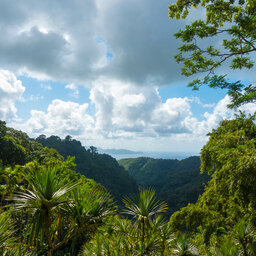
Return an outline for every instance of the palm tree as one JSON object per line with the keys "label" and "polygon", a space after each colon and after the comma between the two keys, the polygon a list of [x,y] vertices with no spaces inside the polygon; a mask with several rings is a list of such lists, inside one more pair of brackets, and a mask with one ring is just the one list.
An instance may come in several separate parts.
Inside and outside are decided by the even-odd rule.
{"label": "palm tree", "polygon": [[159,245],[158,245],[161,256],[167,255],[171,254],[169,252],[173,241],[174,239],[174,235],[170,224],[163,216],[159,215],[157,215],[153,222],[153,231],[156,235],[157,234]]}
{"label": "palm tree", "polygon": [[111,240],[114,241],[114,247],[116,248],[125,255],[132,255],[133,252],[136,251],[137,242],[136,239],[136,231],[133,226],[131,220],[127,219],[119,218],[118,216],[114,216],[116,217],[111,220],[112,224],[111,226],[114,232],[113,231],[111,236],[115,238]]}
{"label": "palm tree", "polygon": [[158,213],[165,212],[168,208],[166,203],[157,200],[155,195],[155,191],[151,189],[140,189],[139,195],[130,198],[128,197],[123,200],[124,203],[126,208],[123,212],[130,215],[135,219],[135,225],[140,232],[141,233],[140,237],[141,243],[141,251],[140,255],[143,255],[145,248],[145,241],[146,233],[148,228],[151,227],[153,217]]}
{"label": "palm tree", "polygon": [[118,216],[114,216],[108,219],[105,225],[98,229],[96,233],[89,242],[84,245],[79,255],[92,255],[113,256],[133,256],[138,255],[136,239],[135,232],[134,228],[130,220],[121,218]]}
{"label": "palm tree", "polygon": [[219,247],[215,249],[216,251],[216,255],[225,256],[239,256],[243,255],[241,250],[235,244],[235,243],[228,238],[226,238],[222,244]]}
{"label": "palm tree", "polygon": [[242,255],[245,256],[252,255],[256,255],[256,253],[254,253],[253,244],[256,236],[254,228],[248,223],[244,220],[242,220],[234,227],[232,232],[232,236],[234,240],[236,245],[240,247],[242,251]]}
{"label": "palm tree", "polygon": [[11,220],[10,214],[7,212],[5,212],[0,214],[0,254],[3,255],[10,255],[10,254],[15,248],[16,239],[15,238],[15,231],[13,222]]}
{"label": "palm tree", "polygon": [[58,242],[57,238],[58,230],[58,225],[55,225],[55,231],[53,234],[53,224],[60,219],[65,205],[71,203],[67,196],[68,193],[75,188],[78,184],[77,182],[69,181],[68,183],[64,184],[59,174],[57,174],[58,169],[55,167],[39,171],[32,171],[27,174],[26,178],[29,184],[30,188],[23,192],[21,192],[12,198],[15,202],[16,209],[24,209],[31,214],[31,238],[33,239],[42,232],[41,237],[45,238],[48,248],[47,255],[51,256],[55,250],[64,244],[72,237],[73,233],[68,233],[62,241]]}
{"label": "palm tree", "polygon": [[181,234],[174,240],[173,244],[172,255],[177,256],[191,256],[198,255],[198,251],[194,244],[191,242],[186,234]]}
{"label": "palm tree", "polygon": [[85,185],[78,187],[71,192],[72,203],[68,205],[67,210],[67,214],[69,217],[71,225],[70,226],[70,230],[74,235],[72,239],[72,249],[74,255],[74,250],[78,251],[82,244],[91,238],[91,237],[99,227],[103,226],[104,222],[107,218],[115,213],[116,209],[112,199],[108,193],[104,189],[96,187],[94,188],[90,188]]}

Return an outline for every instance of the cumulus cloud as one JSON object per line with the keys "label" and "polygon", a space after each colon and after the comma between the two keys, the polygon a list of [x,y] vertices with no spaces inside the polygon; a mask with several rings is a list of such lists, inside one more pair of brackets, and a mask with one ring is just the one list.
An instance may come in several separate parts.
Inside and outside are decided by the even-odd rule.
{"label": "cumulus cloud", "polygon": [[[230,102],[229,95],[221,100],[215,105],[209,105],[205,106],[198,98],[190,98],[186,97],[180,98],[170,98],[163,102],[158,93],[157,88],[145,87],[136,87],[135,85],[115,80],[99,79],[91,90],[90,98],[96,109],[96,121],[95,128],[97,132],[102,134],[107,138],[117,138],[124,137],[135,138],[142,137],[146,138],[161,137],[177,138],[181,140],[197,140],[203,142],[208,138],[206,136],[212,129],[217,128],[221,120],[234,118],[236,112],[227,107]],[[191,102],[199,104],[202,108],[211,107],[213,111],[206,111],[201,118],[191,111]],[[251,103],[238,108],[242,111],[253,114],[256,110],[256,105]]]}
{"label": "cumulus cloud", "polygon": [[[41,134],[50,135],[54,134],[63,137],[68,134],[82,141],[85,145],[92,144],[98,146],[126,147],[132,149],[140,148],[142,150],[153,145],[155,150],[170,150],[199,151],[200,147],[206,142],[207,138],[206,134],[210,132],[213,128],[217,128],[221,120],[234,118],[235,112],[226,107],[231,102],[228,96],[218,102],[212,111],[206,111],[201,118],[192,113],[191,104],[195,103],[199,105],[203,108],[202,103],[196,98],[170,98],[165,101],[161,99],[157,88],[149,87],[139,87],[131,83],[125,83],[119,80],[109,79],[103,77],[94,82],[93,86],[90,91],[90,103],[81,104],[69,101],[64,101],[56,99],[51,102],[46,111],[31,110],[31,117],[23,124],[16,123],[16,127],[29,133],[29,135],[34,137]],[[239,109],[253,114],[256,109],[255,104],[247,104]],[[92,111],[94,105],[95,112]]]}
{"label": "cumulus cloud", "polygon": [[187,121],[191,119],[192,113],[190,109],[189,99],[186,97],[184,98],[172,98],[168,99],[165,103],[160,104],[157,108],[155,108],[152,114],[152,125],[155,131],[161,135],[170,136],[170,134],[183,133],[191,133],[191,131]]}
{"label": "cumulus cloud", "polygon": [[11,72],[6,70],[0,69],[0,118],[1,120],[10,121],[16,118],[17,118],[17,109],[15,106],[15,101],[23,99],[22,98],[22,96],[25,90],[25,88],[20,80],[17,80],[16,76]]}
{"label": "cumulus cloud", "polygon": [[68,101],[67,102],[57,99],[52,101],[48,107],[46,112],[35,110],[31,110],[31,117],[22,125],[18,125],[23,129],[31,135],[29,136],[37,136],[41,134],[50,135],[54,134],[60,136],[65,136],[69,134],[74,135],[78,135],[82,134],[91,133],[94,122],[94,120],[87,112],[88,104],[80,104]]}
{"label": "cumulus cloud", "polygon": [[98,131],[105,132],[106,136],[133,136],[153,136],[168,135],[172,133],[184,133],[191,132],[189,127],[187,125],[187,120],[192,115],[188,98],[175,98],[169,99],[165,102],[162,101],[156,88],[146,87],[137,87],[133,84],[129,83],[123,83],[118,80],[108,80],[105,78],[95,82],[90,94],[90,98],[96,109],[96,128]]}
{"label": "cumulus cloud", "polygon": [[187,133],[191,133],[191,130],[189,121],[192,117],[192,113],[190,109],[190,99],[186,98],[172,98],[163,103],[160,97],[157,88],[147,87],[138,87],[130,83],[124,83],[119,80],[111,80],[104,78],[95,81],[90,93],[91,105],[95,106],[95,117],[88,113],[89,104],[81,104],[54,99],[45,111],[31,110],[30,117],[21,127],[32,136],[36,136],[40,134],[45,134],[47,135],[56,134],[60,136],[64,136],[68,134],[82,138],[89,137],[93,138],[100,137],[104,139],[137,138],[136,137],[146,138],[168,136],[172,134]]}
{"label": "cumulus cloud", "polygon": [[193,126],[193,130],[195,134],[200,136],[203,137],[213,129],[217,128],[219,124],[222,120],[227,120],[235,118],[235,114],[237,114],[239,110],[240,111],[244,112],[247,114],[254,114],[256,111],[256,105],[253,103],[249,103],[244,105],[240,107],[236,111],[227,107],[231,102],[230,96],[226,95],[223,99],[218,102],[211,113],[207,112],[204,113],[204,119],[200,121],[196,120],[191,125]]}
{"label": "cumulus cloud", "polygon": [[143,0],[139,1],[131,0],[127,1],[107,0],[103,2],[98,0],[58,1],[52,1],[48,0],[39,2],[29,0],[25,2],[11,2],[1,1],[0,6],[0,32],[6,36],[0,43],[0,65],[23,72],[35,77],[86,83],[88,85],[99,76],[102,75],[132,82],[138,85],[145,84],[158,83],[158,85],[170,83],[180,78],[179,67],[171,57],[175,54],[178,43],[173,34],[178,31],[178,25],[183,22],[170,21],[168,17],[168,10],[169,0],[157,2],[153,0]]}

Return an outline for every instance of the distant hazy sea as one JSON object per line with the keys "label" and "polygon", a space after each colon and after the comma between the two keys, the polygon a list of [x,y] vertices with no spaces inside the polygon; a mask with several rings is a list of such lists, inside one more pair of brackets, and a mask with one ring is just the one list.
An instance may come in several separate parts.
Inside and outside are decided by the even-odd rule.
{"label": "distant hazy sea", "polygon": [[181,160],[187,158],[191,156],[197,156],[200,154],[196,153],[189,153],[185,152],[180,153],[168,152],[142,152],[144,153],[126,154],[109,154],[113,157],[118,160],[126,158],[130,158],[145,157],[149,157],[158,159],[162,158],[163,159],[176,159]]}

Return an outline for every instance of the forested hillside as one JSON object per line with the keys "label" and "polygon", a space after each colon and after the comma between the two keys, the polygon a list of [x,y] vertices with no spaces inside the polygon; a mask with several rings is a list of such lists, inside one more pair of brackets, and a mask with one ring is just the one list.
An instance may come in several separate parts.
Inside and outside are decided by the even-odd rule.
{"label": "forested hillside", "polygon": [[54,159],[65,160],[56,150],[44,147],[39,143],[30,139],[27,134],[21,131],[16,130],[12,128],[6,127],[5,122],[0,120],[0,165],[7,166],[23,165],[27,163],[36,159],[40,163],[50,161],[50,158]]}
{"label": "forested hillside", "polygon": [[[0,1],[0,20],[2,35],[0,46],[0,120],[0,142],[0,256],[256,256],[256,84],[255,80],[256,40],[256,0],[243,0],[87,1],[77,0],[73,1]],[[159,150],[174,149],[200,151],[200,157],[190,157],[181,161],[148,158],[124,159],[118,162],[108,154],[100,154],[93,145],[88,149],[68,135],[65,139],[55,136],[42,135],[33,140],[25,133],[6,126],[6,122],[14,127],[22,127],[31,134],[46,133],[63,135],[68,130],[75,136],[99,140],[97,144],[119,146],[141,150],[148,148]],[[186,82],[195,90],[200,90],[199,94],[188,93],[183,86]],[[175,54],[174,58],[181,66],[176,66],[168,59]],[[178,20],[167,25],[167,3],[169,18]],[[212,88],[225,89],[220,93],[211,93]],[[186,78],[182,79],[177,72],[178,68]]]}
{"label": "forested hillside", "polygon": [[68,136],[63,140],[57,136],[51,136],[46,138],[43,134],[36,139],[36,141],[49,148],[55,148],[65,159],[69,156],[75,156],[75,163],[77,164],[77,168],[76,168],[79,173],[84,175],[88,178],[94,179],[94,180],[102,185],[107,188],[118,202],[120,204],[122,199],[125,195],[134,194],[138,193],[138,188],[135,180],[120,166],[116,160],[109,155],[105,154],[99,154],[96,148],[91,146],[90,149],[85,149],[79,141],[75,140]]}
{"label": "forested hillside", "polygon": [[65,160],[56,150],[44,147],[39,143],[30,139],[25,133],[5,126],[5,122],[0,121],[0,205],[1,212],[0,217],[0,255],[28,255],[77,255],[81,247],[98,227],[102,226],[106,217],[111,216],[117,210],[111,197],[103,187],[75,171],[76,164],[74,162],[74,158],[69,157]]}
{"label": "forested hillside", "polygon": [[[69,157],[65,160],[56,150],[47,148],[35,141],[31,141],[26,134],[6,127],[4,121],[0,123],[1,170],[0,177],[1,212],[0,217],[0,255],[40,255],[54,256],[63,255],[68,256],[107,255],[114,256],[119,255],[130,256],[149,255],[153,256],[172,255],[191,255],[220,256],[241,255],[254,256],[256,252],[256,241],[255,237],[256,227],[256,193],[255,189],[256,179],[255,165],[256,154],[255,149],[256,127],[254,123],[254,117],[246,118],[242,115],[233,120],[223,121],[218,129],[212,131],[209,141],[203,148],[201,154],[201,171],[209,174],[210,180],[203,193],[195,204],[189,204],[172,215],[169,221],[161,215],[168,210],[167,203],[158,200],[155,193],[152,189],[141,189],[137,195],[124,197],[124,208],[120,211],[123,215],[118,215],[118,210],[110,196],[103,187],[93,181],[75,172],[74,158]],[[189,174],[191,170],[188,165],[198,167],[199,161],[198,157],[192,157],[182,161],[172,160],[158,160],[147,158],[140,158],[133,160],[124,160],[126,166],[133,166],[133,170],[138,168],[138,172],[145,172],[145,185],[153,181],[154,176],[158,181],[156,189],[160,190],[160,181],[166,177],[177,182],[170,182],[171,186],[178,188],[179,184],[184,192],[189,185],[186,181],[198,177]],[[92,147],[90,154],[97,154]],[[168,170],[170,165],[175,171]],[[125,218],[124,214],[133,218]],[[186,176],[183,183],[180,181]],[[199,176],[197,167],[195,171]]]}
{"label": "forested hillside", "polygon": [[215,255],[210,253],[210,248],[218,246],[219,255],[256,255],[256,241],[255,237],[256,225],[256,153],[255,145],[256,139],[256,132],[255,117],[246,118],[243,114],[235,119],[227,121],[222,121],[217,129],[211,132],[209,142],[201,149],[201,171],[211,174],[211,179],[205,191],[195,204],[190,204],[179,211],[175,212],[170,219],[171,228],[174,230],[187,230],[194,235],[196,241],[201,248],[201,255]]}
{"label": "forested hillside", "polygon": [[118,161],[128,172],[131,176],[135,178],[138,184],[143,187],[150,187],[155,189],[157,196],[162,200],[166,201],[168,204],[169,214],[185,206],[189,203],[193,203],[197,201],[198,197],[204,191],[204,183],[207,183],[210,177],[206,174],[200,174],[200,158],[196,156],[181,160],[157,159],[143,157],[137,158],[122,159]]}

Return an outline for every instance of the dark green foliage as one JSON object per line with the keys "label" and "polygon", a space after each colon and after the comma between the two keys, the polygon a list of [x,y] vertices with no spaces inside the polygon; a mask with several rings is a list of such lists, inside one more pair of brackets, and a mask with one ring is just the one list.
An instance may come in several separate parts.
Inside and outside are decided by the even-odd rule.
{"label": "dark green foliage", "polygon": [[[234,108],[246,103],[256,101],[256,87],[252,84],[244,84],[239,81],[228,80],[225,76],[217,74],[218,68],[222,66],[225,61],[229,65],[230,69],[243,69],[241,68],[251,69],[254,65],[256,46],[256,33],[255,29],[256,23],[256,5],[254,0],[242,0],[238,1],[230,0],[190,0],[186,1],[182,0],[177,0],[169,6],[169,18],[185,19],[193,7],[198,7],[203,8],[205,17],[202,19],[193,21],[182,30],[175,34],[176,38],[181,39],[184,44],[179,47],[179,53],[174,57],[178,63],[183,63],[182,74],[186,76],[191,76],[196,75],[193,81],[188,85],[197,90],[200,86],[205,85],[215,88],[224,88],[228,90],[228,94],[231,96],[232,102],[229,107]],[[205,75],[202,79],[201,73]],[[216,42],[222,42],[222,45]]]}
{"label": "dark green foliage", "polygon": [[17,241],[15,240],[17,240],[14,235],[15,233],[15,227],[13,222],[9,213],[5,212],[1,214],[0,215],[0,255],[9,255],[12,253],[12,249]]}
{"label": "dark green foliage", "polygon": [[[4,122],[1,122],[1,151],[0,186],[1,211],[0,218],[0,239],[2,243],[0,247],[0,255],[56,255],[77,255],[80,248],[93,234],[96,230],[104,224],[105,219],[116,211],[112,198],[103,187],[75,172],[75,167],[74,158],[67,157],[66,161],[56,150],[44,147],[39,143],[29,139],[25,133],[6,127]],[[17,149],[21,148],[23,153],[21,158]]]}
{"label": "dark green foliage", "polygon": [[[4,135],[5,136],[0,137],[0,149],[1,147],[0,155],[0,159],[3,165],[10,165],[14,166],[16,164],[24,164],[26,161],[26,156],[27,156],[25,147],[27,138],[26,138],[25,134],[21,133],[22,132],[15,131],[10,128],[6,129]],[[17,133],[14,136],[13,133]]]}
{"label": "dark green foliage", "polygon": [[119,160],[119,164],[125,168],[131,176],[135,178],[138,184],[144,187],[150,187],[155,188],[158,198],[167,202],[169,209],[169,214],[185,206],[189,203],[195,203],[199,195],[203,192],[204,184],[209,180],[209,176],[205,174],[203,175],[200,174],[200,158],[195,156],[182,160],[177,160],[157,159],[141,157],[142,158],[137,158],[123,159]]}
{"label": "dark green foliage", "polygon": [[138,191],[136,181],[130,176],[127,173],[118,163],[115,159],[110,156],[106,154],[98,154],[96,148],[92,146],[87,150],[82,146],[81,142],[75,140],[68,136],[63,140],[56,136],[51,136],[47,139],[44,135],[40,135],[36,140],[45,146],[56,149],[62,156],[66,157],[71,156],[75,156],[75,161],[77,165],[77,171],[82,174],[89,178],[93,179],[108,189],[120,205],[122,198],[126,195],[135,193]]}
{"label": "dark green foliage", "polygon": [[[169,222],[160,214],[166,210],[166,205],[155,193],[152,189],[141,189],[139,194],[124,199],[126,209],[122,211],[132,216],[131,220],[116,215],[116,208],[110,196],[103,187],[75,172],[74,158],[68,156],[66,160],[55,150],[44,147],[40,144],[31,140],[23,133],[6,127],[2,121],[1,128],[2,133],[1,142],[9,144],[9,140],[14,141],[14,148],[21,146],[24,150],[24,165],[18,165],[20,158],[10,157],[12,152],[2,154],[2,165],[0,171],[0,193],[1,197],[0,230],[0,255],[68,256],[72,255],[125,256],[158,256],[177,255],[228,256],[232,255],[255,256],[256,252],[256,161],[256,127],[253,117],[247,118],[242,114],[234,120],[223,121],[218,129],[211,131],[209,141],[203,148],[201,154],[201,170],[206,177],[199,174],[199,157],[191,157],[182,161],[145,158],[127,159],[120,161],[143,185],[147,186],[155,182],[160,195],[175,202],[174,197],[167,197],[171,194],[177,196],[178,200],[188,200],[202,185],[202,180],[211,178],[203,193],[195,204],[189,204],[172,215]],[[98,154],[96,148],[92,147],[86,151],[91,167],[98,166],[93,162],[98,160],[98,165],[108,164],[114,168],[117,164],[110,156]],[[65,140],[66,145],[64,149],[67,155],[73,141],[69,135]],[[77,146],[77,152],[80,152],[81,143],[74,141]],[[59,140],[59,147],[62,141],[56,137],[51,141]],[[46,140],[44,136],[39,137]]]}
{"label": "dark green foliage", "polygon": [[24,176],[28,183],[28,188],[23,192],[16,193],[12,199],[14,203],[13,213],[16,214],[22,211],[29,217],[23,224],[28,228],[29,232],[24,240],[31,245],[37,250],[50,256],[57,250],[60,252],[67,249],[70,252],[77,254],[80,246],[96,231],[98,227],[102,226],[106,218],[114,213],[116,209],[110,196],[104,189],[99,187],[93,182],[91,182],[82,177],[78,180],[72,177],[72,172],[68,173],[60,172],[62,166],[56,166],[52,168],[45,169],[41,166],[40,170],[32,170]]}
{"label": "dark green foliage", "polygon": [[132,216],[132,220],[121,218],[117,216],[109,220],[108,224],[100,229],[89,243],[86,243],[80,255],[119,256],[159,256],[170,255],[172,245],[171,243],[174,237],[174,235],[167,222],[160,214],[166,210],[166,203],[158,201],[155,196],[155,192],[151,189],[147,189],[143,190],[141,189],[138,195],[132,198],[128,197],[124,200],[125,204],[125,213]]}
{"label": "dark green foliage", "polygon": [[201,197],[198,200],[196,204],[191,204],[177,212],[173,214],[170,220],[173,228],[182,230],[186,229],[192,232],[200,232],[204,244],[207,245],[211,244],[212,239],[215,235],[218,238],[222,236],[238,223],[242,219],[254,226],[256,225],[256,152],[255,148],[256,138],[256,126],[254,123],[254,117],[246,118],[242,115],[233,120],[225,121],[221,122],[220,127],[210,133],[210,138],[207,144],[203,148],[201,152],[201,171],[212,174],[212,178]]}
{"label": "dark green foliage", "polygon": [[37,159],[41,163],[46,163],[53,160],[56,161],[60,161],[64,160],[62,156],[59,155],[56,151],[51,149],[45,148],[39,143],[30,139],[27,134],[21,131],[16,130],[5,126],[5,122],[0,121],[0,166],[8,166],[23,165],[26,163]]}
{"label": "dark green foliage", "polygon": [[7,131],[6,124],[5,122],[0,120],[0,138],[4,137],[6,134],[6,129]]}

